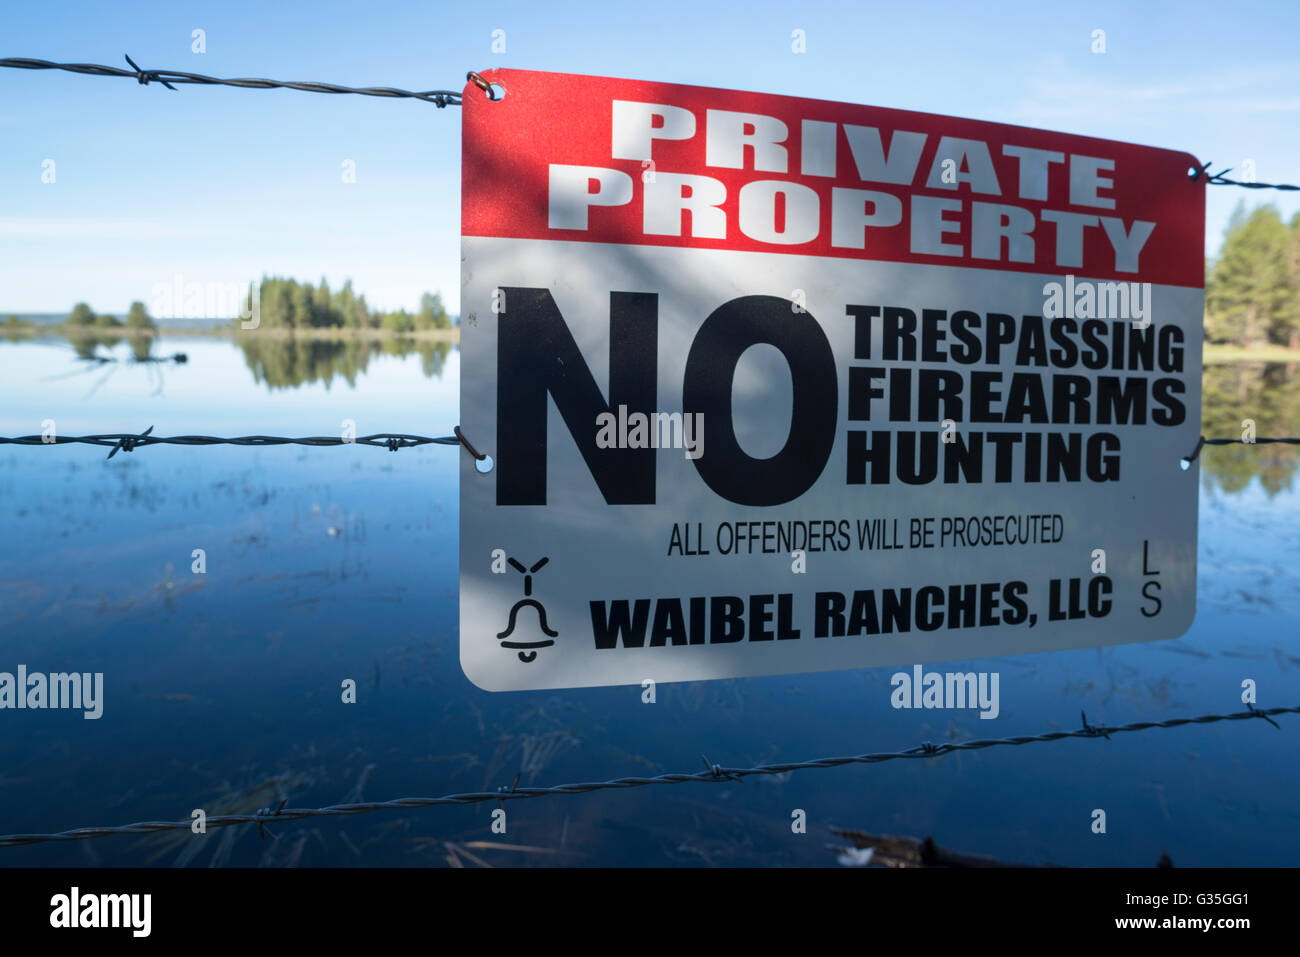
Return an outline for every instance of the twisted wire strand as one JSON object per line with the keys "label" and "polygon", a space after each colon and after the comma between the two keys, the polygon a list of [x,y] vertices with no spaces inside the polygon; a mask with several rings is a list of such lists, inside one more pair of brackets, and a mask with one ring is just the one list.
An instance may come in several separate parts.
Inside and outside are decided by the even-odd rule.
{"label": "twisted wire strand", "polygon": [[[317,447],[360,445],[386,448],[390,451],[424,445],[462,445],[477,459],[485,458],[460,434],[436,437],[395,433],[380,433],[347,439],[339,436],[318,436],[294,437],[259,435],[224,437],[188,435],[166,437],[152,435],[152,426],[140,433],[110,433],[80,436],[55,436],[30,435],[10,437],[0,436],[0,445],[29,446],[83,444],[110,448],[109,459],[120,451],[129,452],[152,445],[209,446],[221,445],[260,446],[295,445]],[[1283,444],[1300,445],[1300,437],[1259,437],[1252,439],[1227,437],[1215,438],[1202,437],[1193,453],[1186,458],[1193,462],[1204,445],[1252,445]]]}
{"label": "twisted wire strand", "polygon": [[1209,169],[1212,164],[1207,162],[1190,171],[1190,181],[1197,182],[1203,174],[1208,185],[1227,185],[1250,189],[1271,189],[1283,191],[1295,191],[1300,190],[1300,186],[1289,184],[1275,184],[1252,181],[1240,181],[1227,178],[1226,173],[1231,172],[1231,168],[1212,174]]}
{"label": "twisted wire strand", "polygon": [[258,446],[296,445],[315,447],[358,445],[386,448],[390,451],[429,444],[442,445],[458,445],[463,443],[456,435],[435,437],[396,433],[381,433],[351,438],[336,436],[317,436],[293,437],[258,435],[227,437],[188,435],[166,437],[152,435],[152,426],[143,433],[118,433],[77,436],[50,436],[32,435],[13,437],[0,437],[0,445],[17,445],[22,446],[84,444],[110,448],[108,458],[112,458],[118,451],[131,451],[151,445],[207,446],[221,445]]}
{"label": "twisted wire strand", "polygon": [[461,105],[461,93],[448,90],[412,91],[390,87],[351,87],[333,83],[314,81],[283,81],[261,78],[220,78],[182,71],[141,69],[130,58],[126,57],[133,70],[96,64],[63,63],[31,58],[0,58],[0,67],[35,70],[59,70],[86,75],[134,78],[143,86],[155,81],[174,90],[171,84],[219,85],[255,89],[273,89],[282,88],[329,94],[353,94],[391,98],[410,98],[432,103],[439,108]]}
{"label": "twisted wire strand", "polygon": [[[1092,725],[1081,711],[1082,728],[1073,731],[1057,730],[1038,734],[935,744],[926,742],[904,750],[734,768],[714,764],[702,755],[705,771],[666,774],[650,777],[632,776],[597,782],[583,782],[544,787],[518,787],[516,783],[493,792],[467,792],[428,798],[407,798],[378,802],[362,802],[315,808],[288,808],[282,803],[275,809],[265,808],[251,814],[235,814],[206,817],[206,828],[257,824],[260,831],[266,824],[316,817],[339,817],[389,810],[521,800],[668,784],[738,782],[749,776],[784,774],[790,772],[858,764],[873,764],[902,759],[930,759],[957,752],[1079,738],[1108,738],[1115,734],[1227,721],[1264,720],[1278,728],[1271,716],[1300,713],[1300,706],[1257,709],[1250,704],[1247,711],[1131,723],[1117,726]],[[113,835],[134,834],[191,829],[193,820],[179,821],[147,821],[118,826],[77,828],[54,833],[0,835],[0,847],[94,839]]]}
{"label": "twisted wire strand", "polygon": [[1259,437],[1254,439],[1234,438],[1206,438],[1203,443],[1209,445],[1252,444],[1300,444],[1300,438],[1294,437]]}

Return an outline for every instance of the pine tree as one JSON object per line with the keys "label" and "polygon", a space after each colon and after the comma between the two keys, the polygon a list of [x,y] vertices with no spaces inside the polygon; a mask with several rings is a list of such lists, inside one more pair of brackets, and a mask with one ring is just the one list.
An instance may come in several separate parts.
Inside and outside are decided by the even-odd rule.
{"label": "pine tree", "polygon": [[344,285],[336,297],[337,301],[337,308],[341,318],[341,322],[344,328],[357,329],[361,327],[360,311],[359,304],[352,287],[351,279],[345,281]]}
{"label": "pine tree", "polygon": [[1220,256],[1214,267],[1211,286],[1207,291],[1207,309],[1212,319],[1207,324],[1207,336],[1214,341],[1224,341],[1240,345],[1287,342],[1295,325],[1295,288],[1288,262],[1291,231],[1282,222],[1276,208],[1270,205],[1262,206],[1246,215],[1240,205],[1231,218]]}
{"label": "pine tree", "polygon": [[139,301],[133,301],[130,306],[124,323],[129,330],[153,330],[157,328],[155,323],[148,313],[144,304]]}
{"label": "pine tree", "polygon": [[276,278],[264,284],[263,303],[264,311],[268,300],[271,305],[271,313],[274,319],[270,324],[280,328],[293,328],[293,320],[291,292],[289,283],[284,280]]}
{"label": "pine tree", "polygon": [[311,328],[314,324],[314,317],[313,288],[309,283],[300,284],[295,281],[291,281],[291,307],[294,327],[301,329]]}
{"label": "pine tree", "polygon": [[85,302],[78,302],[73,308],[67,320],[67,324],[72,326],[87,327],[95,325],[96,316],[92,309]]}
{"label": "pine tree", "polygon": [[426,292],[421,296],[419,312],[415,318],[415,329],[445,329],[450,328],[450,319],[443,305],[439,294]]}
{"label": "pine tree", "polygon": [[320,327],[334,326],[338,324],[334,316],[333,304],[329,287],[327,280],[322,276],[320,283],[316,288],[314,294],[314,324]]}

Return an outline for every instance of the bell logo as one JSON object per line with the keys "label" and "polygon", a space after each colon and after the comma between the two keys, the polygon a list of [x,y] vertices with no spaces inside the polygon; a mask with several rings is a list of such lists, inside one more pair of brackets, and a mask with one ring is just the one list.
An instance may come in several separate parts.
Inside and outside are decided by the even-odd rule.
{"label": "bell logo", "polygon": [[[530,567],[526,567],[514,558],[509,558],[507,562],[510,566],[524,575],[524,596],[510,608],[507,628],[496,635],[501,641],[501,647],[518,651],[519,660],[526,663],[532,662],[537,656],[537,649],[554,645],[554,639],[559,633],[549,628],[544,607],[532,595],[532,576],[550,561],[548,557],[544,557]],[[522,641],[517,640],[509,641],[505,640],[514,634],[519,623],[518,618],[520,611],[525,608],[532,608],[536,610],[539,629],[548,637],[542,640]]]}

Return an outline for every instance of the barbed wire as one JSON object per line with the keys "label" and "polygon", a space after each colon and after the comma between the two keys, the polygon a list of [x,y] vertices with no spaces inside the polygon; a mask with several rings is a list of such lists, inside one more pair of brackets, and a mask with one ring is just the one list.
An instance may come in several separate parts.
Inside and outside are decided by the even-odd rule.
{"label": "barbed wire", "polygon": [[1300,438],[1294,437],[1258,437],[1253,439],[1237,438],[1204,438],[1204,444],[1211,445],[1250,444],[1300,444]]}
{"label": "barbed wire", "polygon": [[143,86],[155,81],[175,91],[173,84],[221,85],[242,88],[263,89],[285,88],[310,92],[334,94],[355,94],[378,97],[415,99],[433,103],[439,108],[461,105],[461,93],[447,90],[434,90],[418,92],[389,87],[350,87],[332,83],[312,81],[282,81],[260,78],[221,78],[181,71],[141,69],[129,56],[124,56],[131,70],[96,64],[62,63],[30,58],[0,58],[0,67],[35,70],[61,70],[85,75],[134,78]]}
{"label": "barbed wire", "polygon": [[1231,172],[1232,167],[1217,173],[1209,173],[1210,162],[1208,162],[1190,171],[1190,178],[1194,183],[1204,174],[1208,185],[1228,185],[1251,189],[1273,189],[1283,191],[1295,191],[1300,190],[1300,186],[1289,184],[1274,184],[1255,181],[1239,181],[1226,178],[1226,173]]}
{"label": "barbed wire", "polygon": [[[937,758],[951,753],[1079,738],[1108,738],[1115,734],[1226,721],[1263,720],[1281,730],[1271,716],[1300,713],[1300,706],[1259,709],[1248,703],[1248,711],[1152,721],[1141,721],[1112,727],[1091,724],[1081,710],[1081,729],[1068,731],[1058,730],[1031,735],[936,744],[925,742],[905,750],[735,768],[712,763],[702,755],[705,771],[615,778],[611,780],[540,787],[518,787],[519,774],[511,785],[492,792],[470,792],[430,798],[408,798],[379,802],[362,802],[315,808],[286,808],[288,798],[282,798],[276,808],[263,808],[251,814],[231,814],[206,817],[206,828],[256,824],[260,832],[271,823],[318,817],[341,817],[387,810],[412,809],[446,805],[468,805],[497,801],[501,807],[508,800],[523,800],[608,790],[623,790],[661,784],[741,782],[748,776],[786,774],[796,771],[888,762],[893,760]],[[83,827],[53,833],[0,835],[0,847],[93,839],[120,834],[137,834],[192,829],[195,820],[178,821],[149,821],[109,827]]]}
{"label": "barbed wire", "polygon": [[1261,444],[1293,444],[1300,445],[1300,438],[1292,437],[1257,437],[1252,439],[1240,438],[1208,438],[1202,435],[1192,453],[1183,460],[1189,463],[1194,462],[1198,457],[1202,449],[1206,445],[1222,446],[1236,444],[1250,445]]}
{"label": "barbed wire", "polygon": [[[223,445],[250,446],[295,445],[317,447],[359,445],[386,448],[390,451],[429,444],[444,445],[463,445],[476,459],[483,460],[486,456],[475,449],[457,428],[452,436],[431,437],[411,434],[384,433],[348,438],[333,436],[288,437],[260,435],[229,437],[190,435],[168,437],[152,435],[151,426],[142,433],[114,433],[78,436],[53,435],[0,436],[0,445],[36,446],[84,444],[110,448],[109,459],[120,451],[130,452],[152,445],[207,446]],[[1231,445],[1300,444],[1300,437],[1208,438],[1202,436],[1193,452],[1184,459],[1189,462],[1195,461],[1204,445]]]}
{"label": "barbed wire", "polygon": [[153,435],[151,426],[140,434],[121,433],[79,436],[51,436],[31,435],[15,437],[0,437],[0,445],[38,446],[44,445],[85,444],[110,448],[109,460],[119,451],[129,452],[152,445],[209,446],[219,445],[258,446],[294,445],[317,447],[356,445],[386,448],[390,451],[429,444],[444,445],[459,445],[462,440],[455,435],[435,437],[394,433],[384,433],[346,438],[339,436],[320,436],[292,437],[257,435],[230,437],[187,435],[167,437]]}

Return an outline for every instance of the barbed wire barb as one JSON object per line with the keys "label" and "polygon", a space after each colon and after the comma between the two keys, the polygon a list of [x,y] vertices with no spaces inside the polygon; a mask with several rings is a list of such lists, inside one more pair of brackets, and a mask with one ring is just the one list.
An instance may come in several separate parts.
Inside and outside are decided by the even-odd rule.
{"label": "barbed wire barb", "polygon": [[[269,818],[281,822],[316,817],[336,817],[399,809],[414,809],[444,805],[462,805],[530,799],[668,784],[739,782],[750,775],[780,775],[795,771],[860,764],[873,764],[902,759],[932,759],[956,752],[1078,738],[1094,739],[1122,733],[1228,721],[1263,719],[1277,726],[1270,716],[1300,713],[1300,706],[1258,709],[1248,704],[1248,711],[1152,721],[1141,721],[1113,727],[1091,726],[1081,712],[1084,728],[1071,731],[1051,731],[1038,734],[937,744],[928,742],[903,750],[736,768],[713,764],[702,754],[705,770],[692,773],[667,773],[652,777],[623,777],[610,780],[543,787],[517,787],[518,775],[509,790],[453,794],[430,798],[409,798],[378,802],[353,803],[316,808],[286,808],[284,798],[274,812],[264,808],[252,814],[234,814],[206,817],[207,829],[252,823],[264,828]],[[150,821],[110,827],[85,827],[51,833],[0,835],[0,847],[93,839],[120,834],[143,834],[192,828],[192,820],[170,822]]]}
{"label": "barbed wire barb", "polygon": [[169,90],[176,91],[175,87],[162,78],[154,71],[144,71],[133,61],[129,55],[123,54],[129,65],[137,71],[137,79],[141,85],[147,85],[152,80],[159,82]]}

